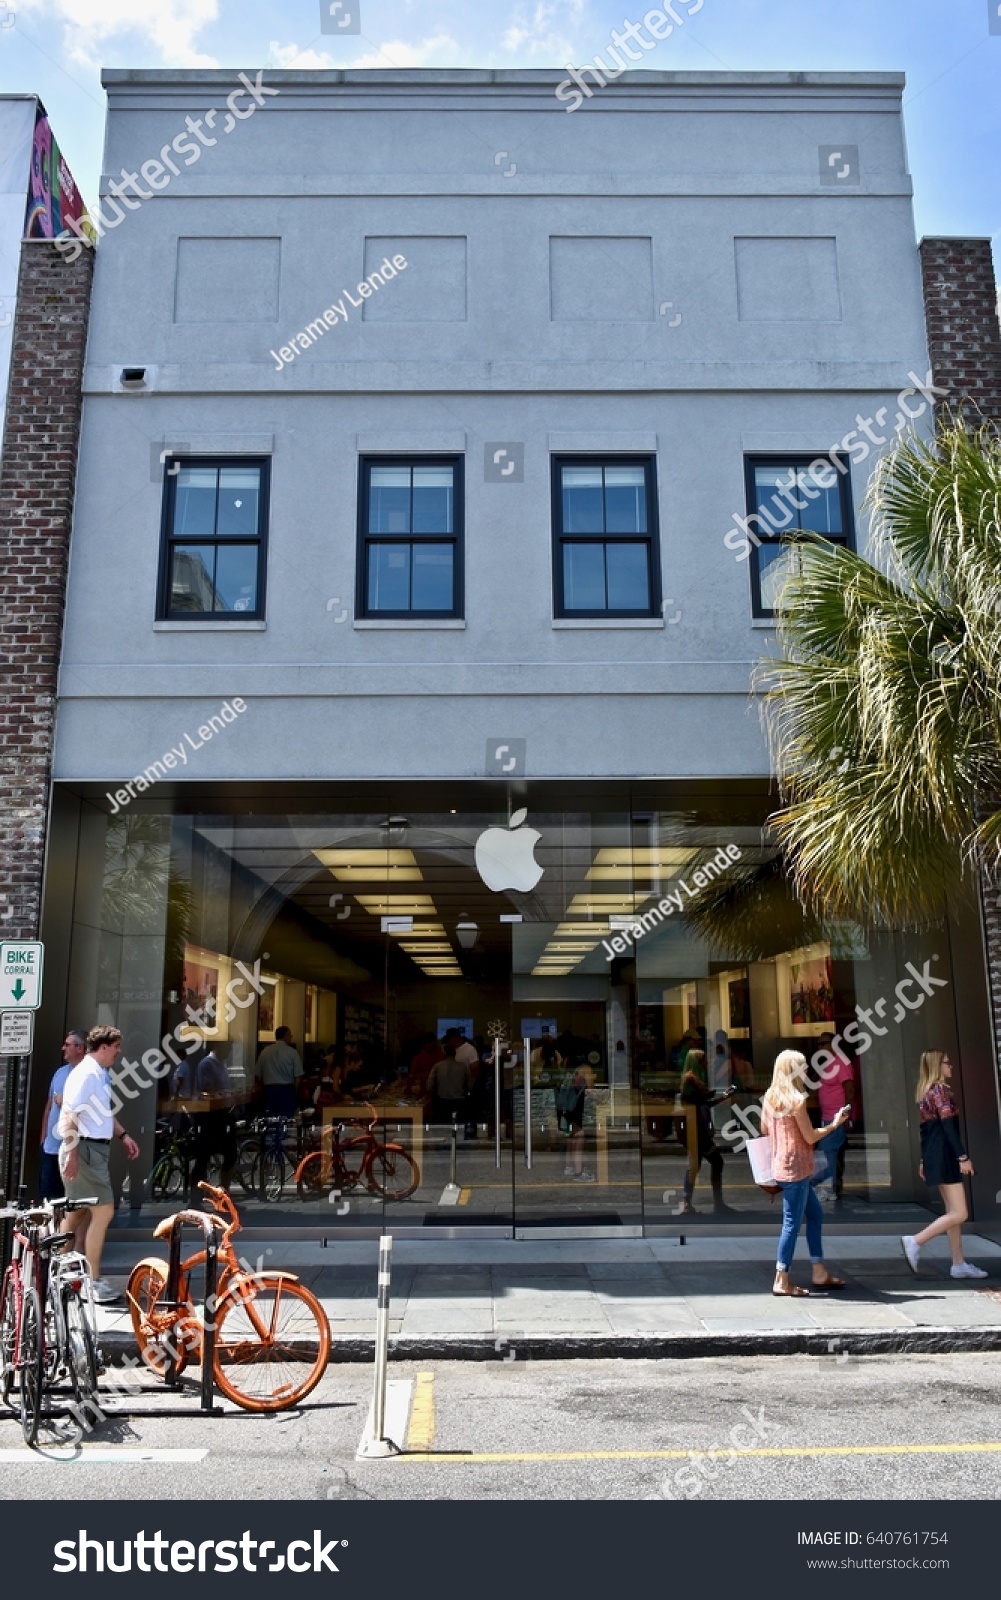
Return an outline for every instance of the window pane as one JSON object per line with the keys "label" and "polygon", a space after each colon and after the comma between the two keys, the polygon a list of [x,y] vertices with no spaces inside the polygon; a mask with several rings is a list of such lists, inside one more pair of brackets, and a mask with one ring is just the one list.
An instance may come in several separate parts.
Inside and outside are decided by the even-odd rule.
{"label": "window pane", "polygon": [[410,496],[411,468],[404,467],[372,467],[370,477],[369,531],[373,533],[410,533]]}
{"label": "window pane", "polygon": [[258,531],[258,517],[260,482],[260,471],[255,468],[220,468],[217,535],[223,536],[255,537]]}
{"label": "window pane", "polygon": [[563,567],[564,609],[601,612],[606,609],[604,574],[604,546],[600,543],[579,543],[565,542],[563,546]]}
{"label": "window pane", "polygon": [[257,608],[257,584],[258,546],[254,544],[219,545],[217,555],[216,578],[217,609],[235,613],[252,612]]}
{"label": "window pane", "polygon": [[647,528],[645,475],[644,468],[637,466],[609,467],[605,469],[605,507],[607,532],[645,532]]}
{"label": "window pane", "polygon": [[795,544],[762,545],[757,552],[760,578],[761,602],[763,610],[770,611],[777,609],[777,597],[784,582],[798,564],[798,554]]}
{"label": "window pane", "polygon": [[182,467],[176,475],[176,484],[173,533],[188,537],[212,536],[215,530],[215,514],[217,469]]}
{"label": "window pane", "polygon": [[764,537],[798,527],[797,514],[787,499],[781,492],[782,487],[790,483],[790,469],[780,465],[755,468],[755,510],[764,520],[764,527],[758,530]]}
{"label": "window pane", "polygon": [[453,609],[453,546],[449,544],[428,544],[413,545],[413,595],[412,606],[415,611],[448,611]]}
{"label": "window pane", "polygon": [[837,483],[827,489],[822,489],[818,486],[808,468],[799,468],[797,472],[796,499],[806,504],[799,514],[800,527],[824,534],[841,534],[841,514],[839,489]]}
{"label": "window pane", "polygon": [[368,609],[376,611],[405,611],[410,609],[410,572],[411,546],[404,544],[371,544],[369,548],[368,571]]}
{"label": "window pane", "polygon": [[563,533],[604,532],[602,473],[601,467],[563,467],[562,472]]}
{"label": "window pane", "polygon": [[198,613],[212,612],[216,609],[213,579],[216,546],[210,545],[177,545],[173,551],[171,578],[171,610],[176,611]]}
{"label": "window pane", "polygon": [[414,467],[413,472],[413,533],[451,533],[453,529],[453,471],[451,467]]}
{"label": "window pane", "polygon": [[608,543],[605,548],[606,558],[608,605],[609,610],[627,610],[650,611],[648,545],[644,542]]}

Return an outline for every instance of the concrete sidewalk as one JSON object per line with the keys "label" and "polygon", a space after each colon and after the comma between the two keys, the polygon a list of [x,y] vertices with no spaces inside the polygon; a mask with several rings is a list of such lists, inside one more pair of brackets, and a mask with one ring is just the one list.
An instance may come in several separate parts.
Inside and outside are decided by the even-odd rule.
{"label": "concrete sidewalk", "polygon": [[[828,1238],[828,1266],[847,1281],[847,1289],[792,1301],[771,1296],[775,1239],[760,1237],[704,1237],[681,1245],[677,1239],[541,1241],[407,1239],[394,1244],[391,1315],[392,1354],[401,1359],[514,1359],[521,1357],[678,1356],[812,1352],[845,1359],[852,1353],[1001,1349],[1001,1245],[972,1233],[966,1240],[967,1259],[990,1272],[985,1281],[952,1280],[946,1241],[936,1240],[924,1253],[921,1276],[911,1274],[895,1237],[844,1236]],[[319,1296],[330,1320],[337,1360],[370,1359],[375,1323],[376,1241],[319,1242],[284,1240],[245,1243],[243,1255],[250,1264],[293,1270]],[[125,1304],[100,1309],[102,1336],[109,1358],[135,1350]],[[121,1290],[134,1260],[159,1249],[108,1243],[104,1274]],[[792,1279],[807,1286],[811,1271],[802,1240]]]}

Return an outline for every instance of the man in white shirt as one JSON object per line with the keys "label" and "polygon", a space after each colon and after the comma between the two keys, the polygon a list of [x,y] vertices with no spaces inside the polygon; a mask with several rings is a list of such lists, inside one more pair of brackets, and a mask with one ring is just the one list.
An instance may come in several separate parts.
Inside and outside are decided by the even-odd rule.
{"label": "man in white shirt", "polygon": [[116,1136],[123,1142],[128,1160],[135,1160],[140,1149],[112,1112],[110,1073],[121,1048],[121,1031],[111,1026],[96,1026],[87,1036],[87,1054],[72,1070],[63,1088],[63,1107],[59,1127],[62,1142],[58,1161],[67,1199],[71,1203],[92,1199],[98,1203],[66,1213],[64,1227],[74,1232],[86,1222],[84,1250],[91,1272],[95,1300],[104,1304],[119,1298],[118,1293],[99,1275],[106,1232],[114,1212],[114,1199],[109,1176],[111,1137]]}
{"label": "man in white shirt", "polygon": [[297,1105],[296,1081],[303,1076],[303,1065],[298,1053],[294,1048],[290,1028],[281,1025],[275,1032],[275,1042],[262,1050],[257,1060],[256,1075],[264,1089],[266,1115],[293,1118]]}

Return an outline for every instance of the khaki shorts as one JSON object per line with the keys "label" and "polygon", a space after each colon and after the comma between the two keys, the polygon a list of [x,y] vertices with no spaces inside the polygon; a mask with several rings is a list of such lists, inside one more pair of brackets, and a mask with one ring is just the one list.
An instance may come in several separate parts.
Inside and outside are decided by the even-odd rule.
{"label": "khaki shorts", "polygon": [[65,1177],[64,1165],[68,1152],[65,1144],[60,1148],[59,1162],[66,1198],[71,1202],[89,1198],[95,1200],[98,1205],[114,1205],[114,1198],[109,1176],[110,1158],[110,1145],[81,1138],[77,1148],[78,1158],[77,1175],[71,1179]]}

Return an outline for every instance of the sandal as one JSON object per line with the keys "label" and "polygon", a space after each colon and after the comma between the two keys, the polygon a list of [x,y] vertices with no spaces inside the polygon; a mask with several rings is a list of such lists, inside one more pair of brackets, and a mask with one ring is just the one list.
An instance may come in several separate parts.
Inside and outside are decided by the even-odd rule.
{"label": "sandal", "polygon": [[812,1287],[816,1289],[840,1290],[846,1288],[846,1281],[828,1273],[825,1279],[818,1282],[814,1280]]}
{"label": "sandal", "polygon": [[809,1297],[810,1291],[797,1285],[790,1284],[788,1289],[782,1290],[773,1287],[772,1295],[776,1297]]}

